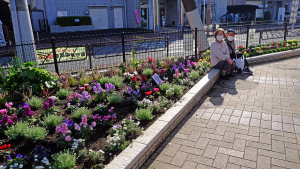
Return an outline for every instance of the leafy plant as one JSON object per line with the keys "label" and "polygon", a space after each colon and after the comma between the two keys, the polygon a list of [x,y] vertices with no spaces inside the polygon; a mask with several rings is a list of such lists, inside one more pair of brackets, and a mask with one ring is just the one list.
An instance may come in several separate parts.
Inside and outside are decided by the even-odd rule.
{"label": "leafy plant", "polygon": [[[52,75],[51,76],[51,72],[41,67],[36,66],[34,62],[29,62],[25,63],[24,62],[22,66],[19,61],[17,56],[15,56],[15,59],[17,63],[16,65],[13,58],[12,61],[12,67],[8,69],[4,78],[1,78],[4,83],[2,83],[1,88],[6,91],[18,91],[22,90],[23,86],[29,86],[32,88],[32,92],[35,93],[39,92],[45,87],[49,88],[53,88],[56,87],[57,81],[56,77]],[[0,67],[0,72],[4,73],[4,71]]]}
{"label": "leafy plant", "polygon": [[105,83],[111,83],[111,78],[107,77],[102,77],[99,81],[99,82],[103,87]]}
{"label": "leafy plant", "polygon": [[95,162],[100,162],[104,160],[104,151],[100,150],[99,151],[95,151],[90,149],[88,155],[89,159],[90,159]]}
{"label": "leafy plant", "polygon": [[109,95],[107,99],[110,104],[119,104],[123,102],[123,99],[121,95],[114,93],[110,95]]}
{"label": "leafy plant", "polygon": [[62,120],[63,120],[61,116],[51,115],[46,116],[44,117],[42,122],[40,123],[42,124],[48,128],[48,129],[52,129],[61,124]]}
{"label": "leafy plant", "polygon": [[122,86],[124,78],[123,78],[120,76],[116,75],[112,77],[110,81],[112,81],[110,82],[118,88],[120,88]]}
{"label": "leafy plant", "polygon": [[152,106],[153,112],[158,112],[160,109],[160,105],[158,104],[153,104]]}
{"label": "leafy plant", "polygon": [[83,107],[81,108],[79,108],[75,110],[72,114],[74,118],[79,119],[81,119],[82,115],[86,114],[88,117],[91,115],[90,109],[89,111],[87,108]]}
{"label": "leafy plant", "polygon": [[137,109],[136,112],[137,119],[141,121],[148,121],[153,119],[155,117],[152,115],[152,111],[148,109]]}
{"label": "leafy plant", "polygon": [[165,92],[171,88],[171,83],[170,85],[167,81],[166,83],[163,83],[159,85],[159,89],[164,92]]}
{"label": "leafy plant", "polygon": [[54,169],[70,169],[75,167],[77,158],[76,159],[76,155],[72,152],[68,150],[64,150],[63,152],[59,152],[59,153],[53,155],[53,161],[52,165]]}
{"label": "leafy plant", "polygon": [[197,71],[192,70],[188,75],[188,76],[192,81],[196,80],[199,76],[199,72]]}
{"label": "leafy plant", "polygon": [[174,88],[171,88],[166,91],[166,96],[169,98],[173,97],[175,93],[174,90]]}
{"label": "leafy plant", "polygon": [[43,103],[43,99],[39,98],[34,96],[35,97],[33,97],[27,101],[27,102],[31,108],[32,109],[34,110],[40,107],[41,107],[41,106]]}
{"label": "leafy plant", "polygon": [[148,77],[152,76],[153,72],[153,70],[151,69],[144,69],[142,73],[144,75]]}
{"label": "leafy plant", "polygon": [[59,99],[63,99],[67,98],[67,97],[72,95],[72,91],[67,89],[60,89],[56,94],[56,95]]}
{"label": "leafy plant", "polygon": [[182,86],[178,85],[173,85],[175,95],[179,97],[183,94],[183,90]]}
{"label": "leafy plant", "polygon": [[169,108],[171,106],[172,102],[172,101],[162,96],[159,100],[159,104],[161,108],[163,108],[165,110]]}

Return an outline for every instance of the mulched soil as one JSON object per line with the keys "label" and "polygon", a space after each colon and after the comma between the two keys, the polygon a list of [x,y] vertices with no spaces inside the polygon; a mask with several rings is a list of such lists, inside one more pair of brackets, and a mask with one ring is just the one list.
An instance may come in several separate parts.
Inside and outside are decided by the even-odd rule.
{"label": "mulched soil", "polygon": [[[29,156],[33,149],[40,145],[53,148],[51,154],[57,153],[62,150],[57,149],[57,145],[56,144],[58,135],[54,131],[50,131],[44,140],[34,143],[27,141],[23,139],[13,141],[9,141],[6,136],[2,133],[0,134],[0,138],[3,142],[3,144],[12,144],[11,152],[14,152]],[[113,153],[112,155],[109,155],[108,151],[106,151],[106,142],[109,130],[110,130],[111,126],[105,127],[97,127],[94,129],[94,133],[91,137],[90,140],[86,141],[86,147],[88,150],[91,149],[96,151],[101,150],[105,151],[105,161],[102,163],[105,165],[112,161],[114,157],[118,155],[120,152]],[[135,120],[135,111],[137,106],[125,102],[120,105],[114,106],[114,110],[113,112],[117,114],[117,118],[115,124],[121,124],[121,121],[125,118],[130,118],[131,115]],[[56,114],[59,116],[63,116],[63,119],[69,118],[74,121],[71,114],[66,112],[66,104],[69,103],[65,100],[61,100],[55,104],[62,111]],[[86,157],[80,157],[77,161],[77,168],[90,168],[97,163],[93,162]],[[158,112],[154,113],[155,117],[150,121],[140,123],[140,127],[143,127],[145,130],[155,122],[164,112]],[[35,112],[34,117],[38,118],[42,116],[43,112],[43,108],[38,108]],[[123,94],[123,90],[125,90],[128,85],[124,83],[121,88],[116,91],[118,93]],[[79,84],[69,88],[75,92],[82,93],[78,90]],[[100,102],[93,101],[88,107],[92,109]],[[180,98],[172,98],[172,102],[176,102]],[[0,161],[0,165],[2,165],[5,159],[1,158]],[[145,94],[142,94],[139,100],[141,101],[145,96]],[[190,89],[190,87],[186,87],[184,94]],[[194,82],[196,83],[202,78],[200,77]],[[171,82],[173,78],[170,75],[169,80]],[[130,139],[135,139],[139,136],[137,135]],[[24,168],[30,168],[30,163]],[[113,107],[107,104],[103,104],[109,107],[107,108]],[[156,97],[154,101],[159,101]],[[14,107],[19,104],[14,103]],[[88,121],[92,121],[91,116]],[[38,127],[42,124],[37,123]],[[48,98],[45,98],[45,101],[48,101]],[[155,84],[154,80],[152,84]]]}

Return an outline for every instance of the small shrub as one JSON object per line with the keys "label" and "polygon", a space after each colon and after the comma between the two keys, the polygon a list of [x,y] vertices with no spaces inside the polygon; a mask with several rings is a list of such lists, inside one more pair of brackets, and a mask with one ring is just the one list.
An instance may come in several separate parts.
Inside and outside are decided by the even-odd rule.
{"label": "small shrub", "polygon": [[144,75],[148,77],[152,76],[153,72],[153,70],[151,69],[144,69],[142,73]]}
{"label": "small shrub", "polygon": [[115,84],[115,87],[120,88],[122,86],[124,78],[123,78],[120,76],[116,75],[111,78],[111,82],[114,86]]}
{"label": "small shrub", "polygon": [[86,84],[88,84],[92,82],[92,78],[86,77],[82,77],[79,81],[80,85],[83,86]]}
{"label": "small shrub", "polygon": [[172,102],[172,101],[162,96],[159,101],[159,103],[160,107],[164,109],[165,110],[169,108],[171,106]]}
{"label": "small shrub", "polygon": [[171,85],[167,82],[162,84],[159,86],[159,88],[160,90],[164,92],[165,92],[171,88]]}
{"label": "small shrub", "polygon": [[52,165],[54,169],[70,169],[75,167],[76,159],[77,159],[75,154],[72,152],[68,150],[66,150],[64,151],[53,155],[53,161]]}
{"label": "small shrub", "polygon": [[170,88],[170,89],[166,91],[166,96],[169,98],[173,97],[175,93],[174,90],[174,88]]}
{"label": "small shrub", "polygon": [[100,161],[104,160],[104,151],[100,150],[99,151],[95,151],[90,149],[88,155],[89,159],[90,159],[95,162],[102,162]]}
{"label": "small shrub", "polygon": [[[66,16],[62,17],[58,17],[56,18],[57,24],[61,26],[62,27],[69,26],[73,26],[88,25],[92,25],[92,21],[90,16]],[[79,19],[79,22],[75,22],[75,19]]]}
{"label": "small shrub", "polygon": [[74,86],[76,83],[76,79],[72,77],[68,79],[68,81],[69,85]]}
{"label": "small shrub", "polygon": [[148,109],[137,109],[136,112],[137,119],[141,121],[148,121],[154,118],[153,114],[152,116],[152,111]]}
{"label": "small shrub", "polygon": [[48,128],[48,129],[52,129],[61,124],[62,120],[63,120],[61,116],[51,115],[46,116],[44,117],[42,122],[40,123],[42,124]]}
{"label": "small shrub", "polygon": [[114,93],[110,95],[109,95],[107,99],[110,104],[119,104],[123,102],[123,99],[121,95]]}
{"label": "small shrub", "polygon": [[9,129],[5,131],[5,135],[7,136],[9,140],[13,140],[20,139],[23,137],[27,140],[29,140],[33,142],[35,142],[39,140],[43,140],[47,134],[47,133],[46,129],[42,127],[30,126],[25,122],[18,122],[17,124],[13,126],[8,128]]}
{"label": "small shrub", "polygon": [[175,95],[180,97],[183,93],[183,89],[182,86],[178,85],[173,85]]}
{"label": "small shrub", "polygon": [[73,117],[77,119],[81,119],[82,115],[84,115],[85,114],[89,117],[91,113],[90,110],[86,109],[88,108],[83,107],[81,108],[79,108],[72,113]]}
{"label": "small shrub", "polygon": [[71,91],[67,89],[60,89],[56,94],[56,96],[60,99],[66,99],[67,97],[72,95],[72,91]]}
{"label": "small shrub", "polygon": [[197,71],[191,71],[188,76],[189,76],[189,77],[192,81],[196,80],[199,76],[199,72]]}
{"label": "small shrub", "polygon": [[148,99],[144,98],[142,101],[138,101],[138,105],[140,109],[147,109],[147,108],[151,109],[152,107],[152,102]]}
{"label": "small shrub", "polygon": [[102,77],[99,81],[99,82],[102,86],[105,85],[106,82],[108,84],[111,83],[111,79],[108,77]]}
{"label": "small shrub", "polygon": [[160,109],[160,105],[158,104],[153,104],[153,106],[152,107],[154,112],[158,112]]}
{"label": "small shrub", "polygon": [[32,97],[32,98],[27,101],[27,102],[31,108],[32,109],[34,110],[40,107],[43,103],[43,99],[36,97]]}

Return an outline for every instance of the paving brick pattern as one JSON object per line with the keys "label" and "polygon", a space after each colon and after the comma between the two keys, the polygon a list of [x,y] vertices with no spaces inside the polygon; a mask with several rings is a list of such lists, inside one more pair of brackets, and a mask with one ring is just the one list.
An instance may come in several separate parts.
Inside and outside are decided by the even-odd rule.
{"label": "paving brick pattern", "polygon": [[[224,88],[217,82],[213,87],[199,103],[172,133],[141,168],[170,169],[175,168],[198,169],[208,169],[212,168],[229,169],[246,169],[250,168],[267,169],[291,168],[296,169],[300,169],[300,160],[299,156],[300,144],[300,70],[287,70],[274,68],[274,64],[287,64],[296,65],[300,64],[300,57],[293,57],[293,58],[266,63],[259,65],[255,65],[251,68],[254,72],[253,76],[241,75],[236,78],[258,83],[257,87],[250,89],[232,89]],[[213,102],[210,108],[203,103],[213,100],[212,97],[221,92],[219,102]]]}

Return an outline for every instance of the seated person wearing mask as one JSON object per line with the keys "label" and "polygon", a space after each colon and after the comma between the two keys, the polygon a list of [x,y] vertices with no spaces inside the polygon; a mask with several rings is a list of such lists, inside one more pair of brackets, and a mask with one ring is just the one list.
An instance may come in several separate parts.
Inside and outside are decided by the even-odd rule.
{"label": "seated person wearing mask", "polygon": [[[236,58],[235,47],[235,39],[234,41],[235,35],[235,31],[233,29],[229,29],[227,32],[227,38],[225,40],[226,44],[227,42],[230,57],[231,59],[235,59]],[[238,72],[241,74],[245,73],[246,74],[252,74],[253,72],[249,69],[249,65],[245,57],[244,62],[245,62],[244,64],[244,68],[243,70],[239,69]]]}
{"label": "seated person wearing mask", "polygon": [[229,80],[229,77],[233,77],[236,75],[232,74],[232,73],[235,67],[235,65],[230,58],[227,44],[226,43],[224,40],[225,36],[225,32],[224,29],[220,28],[216,30],[214,34],[215,41],[212,42],[210,48],[210,57],[213,68],[222,70],[222,74],[221,78],[225,80]]}

